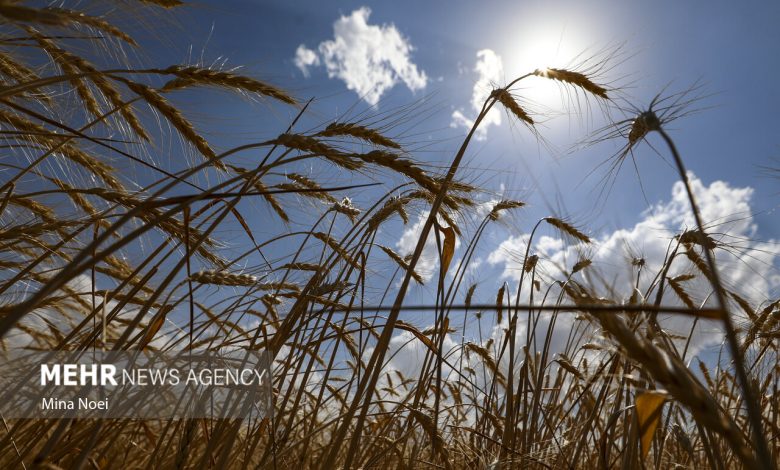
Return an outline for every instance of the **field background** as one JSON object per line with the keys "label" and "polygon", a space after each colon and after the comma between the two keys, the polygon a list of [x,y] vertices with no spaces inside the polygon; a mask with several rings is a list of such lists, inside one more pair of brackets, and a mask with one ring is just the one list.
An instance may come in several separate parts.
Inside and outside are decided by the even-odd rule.
{"label": "field background", "polygon": [[2,420],[0,466],[18,468],[773,468],[780,454],[778,221],[775,90],[776,6],[741,10],[717,4],[697,18],[684,6],[620,8],[602,16],[578,6],[509,5],[445,7],[441,4],[333,7],[257,2],[185,4],[168,0],[105,2],[0,2],[0,132],[4,155],[0,180],[0,335],[5,350],[268,350],[273,356],[274,412],[262,420]]}

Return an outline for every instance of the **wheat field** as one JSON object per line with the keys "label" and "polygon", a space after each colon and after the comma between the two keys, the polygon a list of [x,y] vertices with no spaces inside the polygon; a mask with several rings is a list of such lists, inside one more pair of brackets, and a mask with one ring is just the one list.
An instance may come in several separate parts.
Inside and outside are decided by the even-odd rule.
{"label": "wheat field", "polygon": [[[321,127],[306,130],[299,123],[312,104],[284,87],[234,70],[192,62],[146,69],[156,50],[125,32],[177,16],[181,1],[131,0],[91,4],[0,1],[0,133],[4,142],[0,191],[0,341],[3,349],[90,351],[266,350],[273,358],[271,412],[262,419],[6,419],[0,433],[0,468],[535,468],[774,468],[780,457],[780,358],[780,299],[748,300],[725,283],[716,255],[729,249],[702,217],[681,155],[666,127],[673,121],[684,133],[686,114],[698,99],[693,92],[662,92],[627,119],[615,118],[591,139],[617,141],[622,149],[605,161],[610,172],[652,143],[675,167],[695,224],[669,240],[662,266],[649,265],[640,256],[625,264],[624,277],[603,283],[591,258],[592,228],[554,213],[539,220],[523,219],[524,200],[497,199],[484,211],[477,204],[483,194],[465,164],[482,121],[493,108],[512,118],[518,132],[541,136],[540,117],[525,105],[522,85],[530,78],[549,80],[605,117],[627,109],[598,59],[570,69],[531,70],[490,92],[472,127],[441,168],[429,164],[389,131],[388,116],[350,121],[328,116]],[[191,105],[205,89],[215,89],[293,116],[277,129],[262,129],[263,138],[233,146],[212,144],[202,108],[194,118]],[[488,278],[471,285],[466,268],[489,227],[513,216],[529,229],[519,282]],[[704,322],[722,327],[727,368],[711,367],[691,355],[688,345],[695,329]],[[542,268],[545,254],[532,251],[532,240],[544,233],[558,236],[581,253],[581,258],[555,272]],[[418,214],[423,214],[414,251],[400,254],[390,244]],[[413,376],[387,364],[405,347],[414,347],[418,360]],[[686,318],[688,334],[666,330],[661,316]],[[423,282],[435,293],[420,305],[408,293]],[[436,257],[426,268],[424,251],[432,246]],[[632,294],[624,299],[617,286],[630,286]],[[317,175],[341,175],[342,185]]]}

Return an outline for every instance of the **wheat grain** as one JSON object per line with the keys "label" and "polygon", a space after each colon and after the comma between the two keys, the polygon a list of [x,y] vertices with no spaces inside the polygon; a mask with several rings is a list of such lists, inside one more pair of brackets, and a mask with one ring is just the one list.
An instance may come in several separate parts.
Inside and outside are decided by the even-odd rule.
{"label": "wheat grain", "polygon": [[608,99],[607,90],[603,87],[596,84],[584,74],[563,69],[549,68],[542,70],[538,69],[533,73],[538,76],[560,81],[564,82],[583,89],[600,98]]}
{"label": "wheat grain", "polygon": [[217,86],[270,97],[288,104],[297,104],[296,100],[280,89],[255,79],[225,71],[194,67],[173,66],[163,70],[162,73],[179,77],[166,83],[160,91],[164,92],[171,91],[195,84],[202,85]]}
{"label": "wheat grain", "polygon": [[494,221],[498,220],[501,212],[518,208],[525,206],[525,203],[519,201],[507,200],[503,200],[496,203],[491,210],[488,216],[490,220]]}
{"label": "wheat grain", "polygon": [[335,122],[328,125],[325,130],[318,132],[317,135],[321,137],[346,136],[354,137],[377,145],[395,149],[401,149],[401,146],[390,139],[384,136],[377,131],[358,124],[350,123],[341,123]]}
{"label": "wheat grain", "polygon": [[259,281],[255,276],[246,274],[240,274],[217,270],[204,270],[193,274],[190,279],[194,282],[204,284],[208,284],[228,286],[254,286]]}
{"label": "wheat grain", "polygon": [[[383,245],[378,246],[394,261],[404,270],[410,270],[409,264],[398,254],[390,248]],[[418,284],[422,285],[424,284],[424,280],[420,274],[413,270],[412,269],[411,274],[413,278]]]}
{"label": "wheat grain", "polygon": [[172,124],[180,134],[183,137],[197,148],[200,153],[215,165],[219,169],[226,170],[226,166],[222,162],[218,160],[215,153],[206,140],[196,131],[194,127],[181,113],[178,109],[173,106],[161,95],[148,86],[127,80],[125,83],[129,89],[144,99],[149,105],[155,109]]}
{"label": "wheat grain", "polygon": [[543,219],[543,220],[554,227],[558,229],[565,234],[585,243],[592,243],[589,237],[577,229],[573,226],[560,219],[552,217],[547,217]]}
{"label": "wheat grain", "polygon": [[500,88],[502,89],[497,89],[492,92],[491,96],[500,102],[502,105],[519,119],[529,125],[534,125],[534,120],[523,110],[506,89]]}

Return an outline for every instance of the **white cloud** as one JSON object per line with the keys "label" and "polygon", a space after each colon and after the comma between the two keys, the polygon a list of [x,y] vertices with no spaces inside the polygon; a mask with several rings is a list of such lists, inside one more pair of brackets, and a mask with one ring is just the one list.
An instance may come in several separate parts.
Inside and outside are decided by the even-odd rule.
{"label": "white cloud", "polygon": [[[753,193],[752,188],[735,188],[722,181],[716,181],[706,186],[694,174],[689,174],[693,191],[709,234],[718,242],[729,247],[715,249],[717,263],[726,287],[756,304],[776,296],[780,283],[777,274],[777,265],[780,260],[780,242],[775,240],[753,242],[757,229],[751,214],[750,199]],[[670,201],[656,205],[644,214],[642,219],[631,228],[616,230],[596,238],[587,253],[601,279],[608,281],[618,294],[628,298],[632,289],[629,256],[642,256],[647,264],[639,288],[644,291],[654,274],[660,271],[671,239],[682,230],[694,228],[694,223],[683,184],[677,181],[672,189]],[[583,246],[573,246],[556,237],[538,235],[530,253],[540,254],[540,268],[555,276],[558,267],[571,267],[579,258]],[[487,258],[489,264],[504,266],[503,277],[518,281],[520,276],[528,234],[507,237]],[[714,325],[704,325],[694,337],[693,350],[720,342],[721,335]],[[696,302],[702,302],[711,293],[711,289],[700,275],[697,281],[686,283],[686,289]],[[686,334],[691,322],[686,317],[673,316],[663,321],[663,327]],[[669,276],[696,271],[683,255],[672,264]],[[679,303],[674,293],[666,289],[664,304]],[[740,314],[739,309],[733,308],[732,313]]]}
{"label": "white cloud", "polygon": [[[14,328],[0,340],[0,344],[10,348],[41,348],[45,350],[51,349],[58,345],[63,333],[72,331],[86,317],[91,314],[91,305],[93,288],[90,276],[81,274],[74,277],[58,292],[58,296],[62,296],[62,300],[52,306],[46,306],[34,309],[20,320],[19,327]],[[109,323],[106,330],[108,341],[115,340],[121,336],[127,323],[137,315],[141,309],[137,306],[127,304],[117,314],[117,318],[123,321]],[[150,344],[161,349],[166,344],[165,339],[169,338],[172,322],[167,318],[167,326],[163,327]],[[113,312],[118,302],[112,299],[106,303],[105,313]],[[99,293],[104,291],[95,289],[95,305],[102,305],[103,297]],[[153,310],[149,312],[142,323],[146,323],[157,313]],[[99,313],[97,321],[101,321],[102,313]],[[34,335],[30,332],[42,333]]]}
{"label": "white cloud", "polygon": [[296,54],[294,60],[296,67],[299,68],[305,77],[309,77],[309,72],[308,67],[321,65],[319,57],[315,51],[309,49],[301,43],[296,50]]}
{"label": "white cloud", "polygon": [[[389,361],[393,369],[399,370],[407,377],[414,377],[419,374],[419,365],[423,363],[428,348],[415,336],[411,332],[402,330],[391,339],[387,356],[393,360]],[[448,333],[444,339],[442,352],[446,359],[458,345]],[[423,330],[434,327],[432,324],[426,326]],[[448,371],[449,367],[444,367]]]}
{"label": "white cloud", "polygon": [[[736,247],[739,251],[716,250],[723,277],[729,288],[755,302],[777,297],[780,283],[777,273],[780,260],[780,243],[775,240],[754,242],[757,227],[752,217],[750,204],[753,191],[750,187],[738,188],[720,180],[707,185],[691,174],[691,184],[705,220],[710,223],[709,233],[718,241]],[[693,224],[683,184],[675,183],[668,201],[660,202],[641,216],[641,220],[633,226],[596,236],[587,253],[601,276],[618,290],[616,295],[628,297],[633,283],[626,251],[629,246],[633,255],[644,256],[647,266],[640,287],[644,289],[662,265],[671,237]],[[594,374],[606,350],[613,349],[612,342],[605,339],[599,329],[586,326],[573,315],[555,315],[546,313],[534,318],[538,346],[549,346],[549,361],[560,358],[559,353],[566,352],[581,371],[586,372],[580,360],[587,357],[590,374]],[[378,398],[388,400],[384,405],[388,410],[410,390],[421,373],[428,347],[409,331],[397,329],[390,342],[378,388]],[[447,359],[441,370],[444,385],[459,382],[457,375],[462,372],[472,384],[469,400],[479,403],[492,382],[491,373],[480,356],[461,347],[459,318],[450,316],[455,333],[445,335],[442,352]],[[495,285],[498,277],[489,271],[490,267],[503,268],[503,278],[509,280],[512,301],[530,234],[520,233],[507,238],[487,256],[475,258],[468,269],[479,269],[480,278]],[[562,279],[556,265],[570,269],[584,248],[581,244],[575,247],[552,232],[538,231],[531,252],[541,255],[540,269],[547,278]],[[490,311],[480,318],[469,312],[463,341],[476,343],[486,348],[494,359],[498,357],[508,328],[509,313],[505,310],[499,323]],[[718,322],[699,321],[686,355],[689,359],[706,347],[723,341]],[[413,225],[406,230],[396,245],[402,254],[410,253],[415,247],[428,213],[421,213]],[[428,280],[436,274],[439,265],[433,236],[429,238],[418,266]],[[523,364],[528,328],[524,315],[517,324],[516,340],[515,373]],[[689,317],[670,316],[659,319],[664,330],[688,334],[691,324]],[[702,280],[686,284],[686,289],[701,302],[711,291]],[[669,272],[669,276],[696,271],[682,256]],[[509,366],[509,353],[506,349],[499,360],[499,368],[505,376]],[[424,315],[417,326],[421,332],[432,326],[432,318]],[[488,202],[478,205],[475,215],[481,219],[492,204]],[[599,349],[578,349],[570,345],[571,340],[590,344]],[[677,297],[667,288],[664,304],[678,304]],[[597,284],[596,276],[590,277],[589,269],[576,275],[578,280],[591,279]],[[476,415],[466,410],[466,423],[473,423]],[[549,362],[547,371],[554,377],[557,364]],[[494,391],[500,401],[505,391],[500,387]],[[369,347],[363,352],[366,361],[374,350]],[[440,406],[447,407],[452,399],[445,396]],[[430,393],[424,402],[429,408],[433,399]],[[413,384],[403,384],[399,373]],[[564,389],[569,386],[568,378],[563,384]]]}
{"label": "white cloud", "polygon": [[[479,112],[492,91],[503,78],[503,63],[501,57],[490,49],[484,49],[477,52],[477,61],[473,70],[477,73],[478,78],[474,85],[470,105],[475,117]],[[494,106],[485,117],[475,133],[475,138],[483,141],[486,137],[488,128],[493,125],[501,125],[501,114],[498,108]],[[462,127],[469,129],[473,126],[475,118],[468,118],[461,108],[452,113],[451,127]]]}
{"label": "white cloud", "polygon": [[349,89],[354,91],[370,105],[375,106],[385,92],[401,81],[412,91],[417,91],[425,88],[428,78],[410,59],[410,53],[415,49],[407,38],[403,37],[394,24],[369,25],[368,21],[371,11],[369,7],[361,7],[347,16],[342,16],[333,23],[334,39],[320,42],[317,53],[303,45],[298,47],[294,61],[296,66],[307,76],[309,67],[324,64],[330,78],[340,78]]}
{"label": "white cloud", "polygon": [[[780,261],[780,243],[776,240],[754,242],[757,228],[751,214],[750,200],[753,193],[752,187],[738,188],[720,180],[707,185],[691,174],[691,184],[709,232],[717,241],[734,246],[728,250],[719,247],[716,251],[718,265],[727,286],[755,304],[777,297],[780,286],[780,278],[777,274]],[[633,282],[628,254],[645,257],[646,267],[639,286],[644,291],[663,264],[670,240],[683,229],[692,228],[693,222],[683,185],[679,182],[673,185],[669,200],[659,203],[642,215],[641,220],[632,227],[616,230],[596,237],[586,253],[594,265],[576,276],[578,280],[589,279],[598,287],[596,273],[614,287],[618,296],[629,297]],[[574,246],[552,233],[537,232],[531,253],[540,255],[539,270],[547,278],[562,279],[558,266],[570,269],[579,258],[583,245]],[[505,238],[485,259],[479,269],[486,278],[489,265],[503,269],[503,278],[510,281],[510,290],[515,291],[530,234],[522,233]],[[406,377],[417,378],[426,347],[406,331],[399,331],[392,339],[389,369],[401,370]],[[551,357],[565,350],[578,321],[574,315],[558,315],[552,324],[552,314],[543,314],[537,320],[536,331],[546,334],[548,328],[554,328],[549,340]],[[482,321],[484,336],[478,339],[473,329],[467,329],[465,341],[475,341],[483,345],[492,344],[491,351],[495,358],[505,336],[508,325],[508,315],[506,311],[498,324],[491,315],[486,313]],[[686,356],[690,358],[707,347],[721,343],[723,336],[718,322],[699,320]],[[457,365],[462,360],[479,374],[474,381],[479,385],[486,383],[478,356],[467,361],[456,346],[458,338],[446,337],[445,344],[450,364]],[[688,335],[692,322],[689,317],[671,316],[658,319],[665,330]],[[398,245],[404,253],[413,249],[425,219],[423,215],[414,226],[407,230]],[[700,303],[712,290],[699,275],[699,280],[686,283],[686,290]],[[435,248],[429,241],[420,264],[430,271],[437,268]],[[683,256],[673,263],[669,276],[696,271]],[[526,341],[528,323],[519,320],[517,327],[518,355]],[[581,342],[604,343],[598,329],[586,329]],[[575,358],[586,356],[593,365],[601,351],[581,350]],[[678,297],[667,287],[663,304],[679,305]],[[500,363],[501,371],[507,371],[509,353],[504,353]],[[453,370],[446,367],[444,377],[452,377]],[[740,310],[734,306],[732,313],[740,316]],[[522,363],[522,357],[517,357],[516,368]],[[523,292],[529,292],[527,284]]]}

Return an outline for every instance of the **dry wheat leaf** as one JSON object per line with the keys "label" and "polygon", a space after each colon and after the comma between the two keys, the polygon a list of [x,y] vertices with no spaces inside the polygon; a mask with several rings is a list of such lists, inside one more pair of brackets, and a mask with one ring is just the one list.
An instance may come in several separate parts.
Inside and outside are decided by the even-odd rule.
{"label": "dry wheat leaf", "polygon": [[637,394],[636,401],[636,411],[639,427],[639,433],[642,455],[643,459],[649,452],[651,442],[660,420],[663,403],[666,399],[666,394],[662,392],[652,391]]}
{"label": "dry wheat leaf", "polygon": [[446,273],[448,269],[454,254],[456,237],[454,229],[450,227],[440,229],[444,236],[442,248],[441,265],[442,273]]}
{"label": "dry wheat leaf", "polygon": [[168,308],[164,311],[159,312],[157,316],[153,319],[146,332],[142,338],[138,348],[142,348],[140,349],[146,348],[148,344],[152,341],[163,325],[165,321],[168,312]]}

